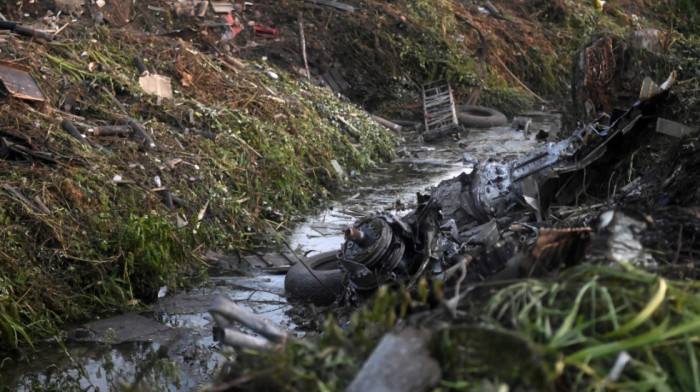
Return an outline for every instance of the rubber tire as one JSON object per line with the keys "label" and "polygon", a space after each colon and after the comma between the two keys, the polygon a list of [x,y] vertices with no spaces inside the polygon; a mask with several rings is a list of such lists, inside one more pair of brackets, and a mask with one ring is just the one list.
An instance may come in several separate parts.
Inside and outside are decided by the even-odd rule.
{"label": "rubber tire", "polygon": [[485,128],[505,125],[508,122],[506,116],[502,113],[494,109],[482,106],[474,105],[457,105],[456,108],[458,121],[465,127],[478,128]]}
{"label": "rubber tire", "polygon": [[291,267],[285,278],[285,292],[287,296],[294,297],[313,302],[315,305],[324,306],[332,304],[336,299],[337,295],[344,291],[343,279],[345,274],[338,267],[337,251],[329,251],[311,257],[305,261],[306,265],[313,271],[316,277],[314,277],[304,265],[300,262]]}

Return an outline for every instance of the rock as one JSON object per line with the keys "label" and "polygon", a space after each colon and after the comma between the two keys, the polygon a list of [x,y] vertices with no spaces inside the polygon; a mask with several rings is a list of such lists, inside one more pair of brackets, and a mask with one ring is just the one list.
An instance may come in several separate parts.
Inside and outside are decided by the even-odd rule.
{"label": "rock", "polygon": [[385,335],[348,388],[346,392],[363,392],[367,391],[400,392],[423,391],[428,390],[437,385],[441,377],[441,370],[437,361],[429,356],[427,345],[429,341],[429,335],[412,328],[407,328],[397,334],[389,334]]}

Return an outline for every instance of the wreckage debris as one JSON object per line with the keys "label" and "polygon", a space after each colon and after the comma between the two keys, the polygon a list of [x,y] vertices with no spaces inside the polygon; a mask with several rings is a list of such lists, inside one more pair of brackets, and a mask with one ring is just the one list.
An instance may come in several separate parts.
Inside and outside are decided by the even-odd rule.
{"label": "wreckage debris", "polygon": [[40,88],[31,74],[31,68],[18,64],[7,61],[0,61],[0,94],[5,95],[11,95],[17,98],[25,100],[42,102],[46,100],[46,96]]}
{"label": "wreckage debris", "polygon": [[54,34],[24,26],[19,22],[6,21],[0,20],[0,29],[9,30],[23,36],[42,39],[47,41],[51,41],[55,38]]}
{"label": "wreckage debris", "polygon": [[[581,173],[605,158],[613,159],[616,153],[612,146],[627,145],[624,140],[638,137],[640,127],[649,125],[655,108],[664,97],[669,84],[665,84],[649,99],[638,102],[627,110],[614,113],[608,123],[594,122],[575,131],[570,137],[559,142],[541,145],[529,153],[508,161],[494,160],[478,163],[471,173],[463,173],[451,180],[443,181],[428,195],[418,195],[418,206],[415,211],[399,219],[389,214],[379,214],[360,220],[345,232],[345,241],[335,259],[332,253],[326,254],[324,276],[331,278],[336,288],[342,276],[343,294],[339,295],[335,290],[323,290],[324,283],[318,278],[314,282],[314,269],[292,268],[298,276],[285,282],[286,291],[292,296],[317,301],[316,293],[324,293],[322,301],[326,304],[337,300],[341,303],[356,303],[371,295],[381,284],[402,283],[410,287],[425,274],[441,273],[460,263],[467,266],[467,280],[484,280],[507,267],[519,269],[518,276],[544,276],[579,263],[590,247],[592,228],[554,229],[546,228],[550,203],[569,204],[588,184]],[[444,109],[447,117],[453,106],[446,92],[438,90],[436,104]],[[533,242],[533,250],[522,257],[523,249]],[[336,264],[339,269],[335,272],[327,271]],[[614,237],[619,230],[611,228]],[[296,287],[301,281],[305,288]],[[522,256],[515,257],[519,249]]]}
{"label": "wreckage debris", "polygon": [[681,138],[694,135],[698,132],[698,130],[683,124],[682,124],[658,117],[656,125],[656,132],[660,133],[677,138]]}
{"label": "wreckage debris", "polygon": [[304,1],[316,4],[323,5],[331,7],[350,12],[354,12],[354,7],[346,4],[334,1],[326,0],[304,0]]}
{"label": "wreckage debris", "polygon": [[507,124],[507,119],[504,114],[494,109],[477,105],[457,105],[456,108],[458,121],[465,127],[478,128],[484,128],[500,126]]}
{"label": "wreckage debris", "polygon": [[446,81],[436,81],[431,83],[427,83],[422,86],[422,94],[425,131],[423,137],[425,141],[431,141],[452,133],[458,133],[460,130],[458,123],[453,94],[450,84]]}

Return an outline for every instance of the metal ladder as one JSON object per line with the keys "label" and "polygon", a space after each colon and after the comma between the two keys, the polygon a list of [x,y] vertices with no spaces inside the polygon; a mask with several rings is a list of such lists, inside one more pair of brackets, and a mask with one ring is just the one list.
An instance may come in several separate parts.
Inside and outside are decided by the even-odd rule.
{"label": "metal ladder", "polygon": [[425,127],[424,140],[429,141],[457,130],[459,128],[452,91],[450,83],[443,80],[422,84],[423,105],[425,120]]}

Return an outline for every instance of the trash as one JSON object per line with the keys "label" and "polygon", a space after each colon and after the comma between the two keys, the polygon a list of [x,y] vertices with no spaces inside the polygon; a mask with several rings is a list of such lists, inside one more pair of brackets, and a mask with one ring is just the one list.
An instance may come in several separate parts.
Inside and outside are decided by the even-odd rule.
{"label": "trash", "polygon": [[256,39],[271,39],[276,38],[278,37],[278,33],[276,29],[268,28],[264,28],[259,26],[255,26],[253,27],[254,31],[254,35]]}
{"label": "trash", "polygon": [[157,294],[157,298],[161,298],[165,296],[167,292],[167,286],[161,286]]}
{"label": "trash", "polygon": [[688,136],[693,135],[697,133],[697,129],[675,122],[658,117],[656,125],[656,132],[664,134],[670,136],[678,138],[682,138]]}
{"label": "trash", "polygon": [[316,4],[323,5],[343,10],[350,12],[354,12],[354,7],[352,6],[337,2],[333,1],[325,0],[304,0],[304,1]]}
{"label": "trash", "polygon": [[650,256],[646,255],[644,248],[640,240],[641,234],[647,227],[646,222],[640,219],[635,218],[619,210],[610,210],[601,214],[597,234],[596,242],[601,243],[601,247],[609,259],[621,263],[633,263],[637,264],[644,263],[650,259]]}
{"label": "trash", "polygon": [[532,121],[532,119],[527,117],[514,117],[511,126],[513,129],[523,131],[528,134]]}
{"label": "trash", "polygon": [[280,79],[279,78],[278,74],[272,71],[266,71],[267,75],[273,79],[278,80],[276,79]]}
{"label": "trash", "polygon": [[59,10],[70,11],[68,12],[77,10],[83,6],[85,2],[83,1],[85,0],[56,0],[55,3],[57,9]]}
{"label": "trash", "polygon": [[623,351],[619,353],[617,358],[613,366],[610,371],[606,377],[606,380],[610,382],[616,382],[619,378],[627,364],[631,361],[632,357],[630,355],[627,351]]}
{"label": "trash", "polygon": [[21,25],[19,22],[0,21],[0,29],[4,29],[12,31],[20,35],[29,37],[34,38],[38,38],[43,39],[48,41],[52,41],[55,37],[53,34]]}
{"label": "trash", "polygon": [[5,95],[10,95],[20,99],[34,101],[45,101],[46,97],[30,73],[31,68],[18,64],[7,61],[0,61],[0,94]]}
{"label": "trash", "polygon": [[173,92],[170,78],[162,75],[154,74],[153,75],[141,76],[139,78],[139,84],[142,89],[147,93],[156,95],[156,96],[169,99],[173,99]]}
{"label": "trash", "polygon": [[668,90],[675,81],[677,71],[673,70],[666,81],[660,85],[658,85],[648,76],[644,78],[640,91],[639,96],[640,101],[648,100],[652,97],[657,95],[662,92]]}
{"label": "trash", "polygon": [[228,13],[234,11],[234,4],[233,4],[229,1],[215,1],[211,0],[210,3],[214,12],[218,14],[223,14]]}
{"label": "trash", "polygon": [[399,125],[395,123],[393,123],[387,120],[375,115],[373,115],[370,117],[378,123],[392,130],[397,131],[401,131],[402,127]]}
{"label": "trash", "polygon": [[340,178],[344,180],[347,178],[344,171],[340,165],[337,160],[331,160],[331,164],[334,169]]}
{"label": "trash", "polygon": [[348,388],[347,392],[373,391],[394,392],[415,391],[415,392],[430,390],[439,383],[442,371],[438,362],[429,355],[428,347],[431,335],[409,327],[400,332],[388,334],[384,336],[365,363]]}
{"label": "trash", "polygon": [[456,133],[461,131],[457,118],[452,90],[449,82],[443,80],[427,83],[422,86],[423,108],[425,119],[425,130],[423,137],[425,141],[431,141],[451,133]]}

